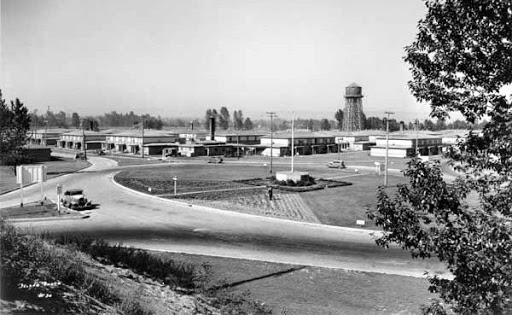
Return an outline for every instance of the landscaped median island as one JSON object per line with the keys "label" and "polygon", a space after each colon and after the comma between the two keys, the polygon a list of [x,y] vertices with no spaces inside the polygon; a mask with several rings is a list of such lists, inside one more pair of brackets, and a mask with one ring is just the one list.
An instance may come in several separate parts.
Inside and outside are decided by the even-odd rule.
{"label": "landscaped median island", "polygon": [[[189,176],[183,180],[181,176],[176,185],[176,194],[174,194],[175,182],[170,174],[161,172],[156,177],[150,169],[148,176],[141,176],[140,171],[135,171],[128,170],[115,175],[115,180],[122,185],[135,190],[164,198],[183,200],[188,203],[244,213],[305,222],[320,223],[312,209],[302,199],[299,193],[304,192],[351,185],[344,181],[317,179],[311,182],[306,183],[278,182],[274,177],[241,179],[228,179],[222,180],[206,178],[202,179]],[[273,200],[268,199],[267,187],[273,187],[274,191]]]}
{"label": "landscaped median island", "polygon": [[[338,226],[371,229],[377,229],[372,221],[367,220],[367,210],[376,206],[376,191],[383,182],[383,177],[370,172],[361,172],[353,169],[333,170],[322,167],[314,169],[306,165],[314,179],[314,184],[307,186],[299,183],[280,185],[270,178],[268,169],[255,164],[218,164],[212,165],[200,164],[170,164],[125,170],[115,175],[115,181],[129,188],[163,198],[180,200],[187,203],[231,211],[297,221],[318,223]],[[388,190],[396,189],[396,185],[406,181],[402,174],[395,174],[388,177]],[[270,202],[267,190],[269,186],[274,187],[274,198]],[[286,166],[275,165],[276,171],[289,170]],[[365,225],[358,225],[356,221],[364,221]],[[176,183],[176,195],[173,194]],[[296,167],[301,172],[301,166]]]}

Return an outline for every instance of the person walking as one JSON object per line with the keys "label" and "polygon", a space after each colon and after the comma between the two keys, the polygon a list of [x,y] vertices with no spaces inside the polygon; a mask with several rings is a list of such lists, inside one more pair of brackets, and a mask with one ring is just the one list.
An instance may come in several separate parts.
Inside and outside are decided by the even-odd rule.
{"label": "person walking", "polygon": [[273,188],[271,187],[268,188],[268,192],[269,200],[272,201],[273,199]]}

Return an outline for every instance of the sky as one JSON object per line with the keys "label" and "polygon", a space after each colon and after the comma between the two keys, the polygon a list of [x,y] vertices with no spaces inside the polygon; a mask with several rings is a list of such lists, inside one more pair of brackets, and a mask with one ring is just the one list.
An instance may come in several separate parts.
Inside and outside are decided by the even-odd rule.
{"label": "sky", "polygon": [[367,116],[384,116],[384,111],[394,111],[396,119],[409,121],[415,118],[427,118],[430,106],[417,103],[406,86],[410,76],[407,64],[403,61],[404,47],[412,43],[417,32],[417,23],[425,14],[423,0],[362,0],[356,1],[334,0],[21,0],[1,0],[1,69],[0,86],[5,100],[18,98],[31,110],[46,111],[49,105],[52,111],[76,112],[82,115],[99,115],[110,111],[144,113],[166,117],[203,117],[207,109],[225,106],[230,110],[240,110],[252,119],[262,119],[271,111],[282,117],[319,118],[334,119],[334,113],[344,106],[345,87],[354,82],[363,87],[363,109]]}

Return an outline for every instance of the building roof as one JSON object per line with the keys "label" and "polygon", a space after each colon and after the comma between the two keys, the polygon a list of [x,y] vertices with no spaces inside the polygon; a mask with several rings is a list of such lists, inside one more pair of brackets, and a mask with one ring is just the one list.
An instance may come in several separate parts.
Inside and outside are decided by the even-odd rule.
{"label": "building roof", "polygon": [[179,143],[175,143],[176,142],[172,143],[150,143],[142,145],[145,147],[151,147],[168,146],[178,146]]}
{"label": "building roof", "polygon": [[[179,135],[175,133],[172,133],[168,131],[154,130],[146,130],[145,128],[144,133],[144,137],[178,137]],[[113,134],[113,136],[130,137],[142,137],[142,131],[140,130],[134,130],[132,131],[124,131],[119,133]]]}
{"label": "building roof", "polygon": [[86,131],[79,130],[76,130],[65,133],[63,133],[63,135],[78,136],[83,136],[84,133],[87,136],[105,136],[109,134],[101,132],[100,132],[88,130]]}
{"label": "building roof", "polygon": [[[415,134],[399,134],[401,135],[394,134],[390,134],[389,139],[392,140],[413,140],[417,139],[421,140],[426,139],[440,139],[443,137],[439,136],[435,136],[423,134],[419,134],[417,137]],[[385,139],[385,135],[383,136],[379,136],[378,139]]]}
{"label": "building roof", "polygon": [[[336,137],[334,135],[330,135],[323,133],[316,133],[298,132],[294,132],[294,133],[293,137],[297,139],[298,138],[332,138]],[[292,137],[292,133],[290,132],[285,132],[281,133],[274,133],[272,137],[275,139],[291,139]],[[270,138],[271,136],[272,135],[268,134],[264,136],[262,137],[264,138]]]}
{"label": "building roof", "polygon": [[235,137],[238,136],[262,136],[268,134],[265,132],[257,132],[250,130],[243,130],[237,131],[227,130],[229,131],[225,131],[217,132],[216,131],[215,136],[224,136],[222,137],[229,136]]}

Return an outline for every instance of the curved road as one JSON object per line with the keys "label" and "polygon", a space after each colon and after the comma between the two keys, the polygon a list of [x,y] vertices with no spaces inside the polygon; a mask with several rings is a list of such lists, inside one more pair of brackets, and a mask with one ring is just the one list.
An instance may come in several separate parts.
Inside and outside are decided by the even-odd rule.
{"label": "curved road", "polygon": [[[58,233],[81,233],[102,238],[108,241],[146,249],[249,259],[314,266],[386,273],[422,277],[425,271],[440,274],[444,270],[442,265],[432,260],[412,260],[409,254],[397,248],[383,249],[376,247],[370,231],[275,219],[207,208],[150,196],[129,190],[114,183],[112,177],[124,167],[117,167],[115,162],[105,158],[91,157],[92,166],[82,171],[48,180],[44,185],[45,194],[52,199],[56,198],[55,186],[59,183],[65,188],[82,187],[93,202],[99,204],[98,208],[86,212],[91,215],[88,219],[51,221],[19,222],[15,225],[39,231],[48,231]],[[5,207],[19,204],[19,190],[0,196],[0,204]],[[32,185],[24,189],[25,203],[38,200],[40,193],[40,185]]]}

